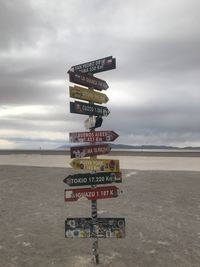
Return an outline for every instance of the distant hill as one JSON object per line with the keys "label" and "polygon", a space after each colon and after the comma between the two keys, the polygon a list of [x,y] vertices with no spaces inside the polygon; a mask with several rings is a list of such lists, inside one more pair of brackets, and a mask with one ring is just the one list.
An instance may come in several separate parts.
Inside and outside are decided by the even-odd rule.
{"label": "distant hill", "polygon": [[[118,144],[108,143],[112,149],[141,149],[139,150],[148,149],[180,149],[200,149],[200,147],[180,147],[182,148],[174,146],[157,145],[137,145],[137,146],[122,144]],[[72,146],[80,146],[83,144],[68,144],[61,146],[56,149],[68,149]],[[89,146],[89,143],[88,144]]]}

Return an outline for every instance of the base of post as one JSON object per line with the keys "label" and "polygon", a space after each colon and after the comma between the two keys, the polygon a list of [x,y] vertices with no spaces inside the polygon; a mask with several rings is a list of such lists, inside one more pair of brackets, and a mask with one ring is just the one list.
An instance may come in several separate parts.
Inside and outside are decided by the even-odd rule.
{"label": "base of post", "polygon": [[98,247],[98,240],[99,239],[95,240],[92,247],[93,255],[93,261],[96,265],[99,264],[99,260]]}

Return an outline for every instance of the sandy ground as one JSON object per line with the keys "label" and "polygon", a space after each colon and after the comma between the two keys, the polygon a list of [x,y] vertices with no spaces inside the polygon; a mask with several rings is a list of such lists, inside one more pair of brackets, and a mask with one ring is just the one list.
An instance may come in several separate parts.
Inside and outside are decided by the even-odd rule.
{"label": "sandy ground", "polygon": [[[113,159],[120,159],[120,165],[121,169],[127,169],[132,170],[130,169],[145,170],[175,170],[196,171],[200,171],[200,157],[196,157],[195,154],[191,157],[186,157],[187,153],[182,153],[182,156],[168,156],[169,153],[161,153],[160,152],[161,156],[153,156],[153,152],[150,156],[136,156],[118,155],[116,156],[111,154],[102,156],[98,156],[98,158]],[[17,165],[30,166],[53,167],[70,167],[69,163],[72,161],[69,155],[57,155],[35,154],[11,154],[5,155],[7,154],[1,155],[0,153],[0,165]]]}
{"label": "sandy ground", "polygon": [[[117,199],[98,200],[99,217],[126,217],[126,239],[104,239],[99,241],[100,266],[115,267],[155,267],[159,266],[173,267],[177,266],[184,267],[200,267],[200,172],[189,171],[137,170],[132,169],[123,170],[123,183],[118,186],[124,191]],[[87,200],[83,200],[73,203],[64,203],[64,190],[66,186],[62,181],[66,176],[75,172],[71,169],[61,168],[0,165],[0,267],[48,267],[52,266],[61,267],[92,267],[91,254],[92,239],[64,239],[64,221],[66,217],[90,217],[91,203]],[[23,163],[27,163],[25,159]]]}

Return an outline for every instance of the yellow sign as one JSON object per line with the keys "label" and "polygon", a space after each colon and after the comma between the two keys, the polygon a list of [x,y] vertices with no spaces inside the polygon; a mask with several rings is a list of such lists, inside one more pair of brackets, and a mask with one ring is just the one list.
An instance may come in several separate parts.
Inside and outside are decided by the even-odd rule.
{"label": "yellow sign", "polygon": [[109,100],[109,99],[105,94],[101,93],[91,90],[82,87],[76,86],[72,87],[72,86],[69,87],[70,93],[70,97],[79,99],[83,100],[90,101],[101,104],[103,103],[107,103]]}
{"label": "yellow sign", "polygon": [[75,159],[71,161],[70,165],[75,169],[80,169],[94,171],[114,172],[119,172],[120,170],[119,164],[119,160],[105,159]]}

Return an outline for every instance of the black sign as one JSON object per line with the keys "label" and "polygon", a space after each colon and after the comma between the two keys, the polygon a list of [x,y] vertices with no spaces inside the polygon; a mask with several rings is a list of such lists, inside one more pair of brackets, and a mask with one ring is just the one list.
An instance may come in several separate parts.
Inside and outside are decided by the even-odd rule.
{"label": "black sign", "polygon": [[110,113],[107,107],[87,103],[78,101],[74,101],[76,102],[70,102],[70,112],[73,113],[86,115],[103,116],[108,116],[109,112]]}
{"label": "black sign", "polygon": [[91,76],[90,75],[77,72],[69,72],[69,76],[70,82],[71,82],[82,85],[84,86],[93,88],[97,90],[105,90],[109,88],[108,83],[107,85],[106,81],[100,79],[95,77]]}
{"label": "black sign", "polygon": [[111,56],[107,57],[96,60],[81,64],[73,66],[70,68],[69,72],[73,72],[90,73],[96,73],[111,70],[116,68],[116,59]]}

